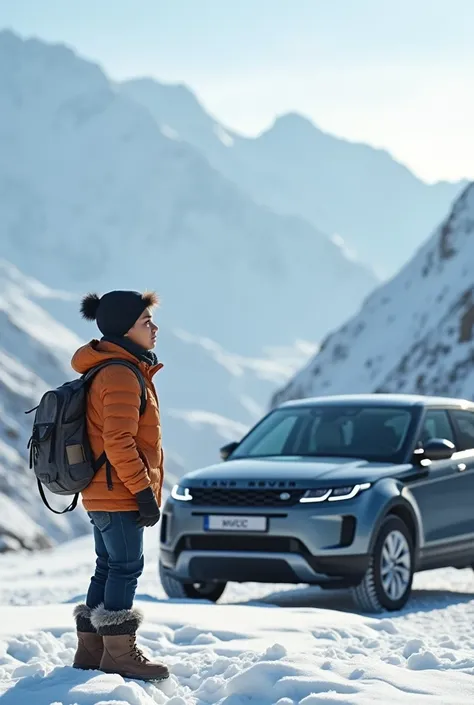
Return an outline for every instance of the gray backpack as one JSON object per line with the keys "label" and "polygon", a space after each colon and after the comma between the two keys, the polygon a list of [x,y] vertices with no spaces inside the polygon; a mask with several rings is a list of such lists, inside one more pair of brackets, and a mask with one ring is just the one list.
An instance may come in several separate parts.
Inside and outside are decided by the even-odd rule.
{"label": "gray backpack", "polygon": [[[30,469],[33,469],[37,479],[39,492],[44,503],[54,514],[63,514],[74,510],[77,505],[79,493],[89,485],[96,472],[105,464],[108,490],[113,490],[111,467],[104,451],[96,460],[92,453],[87,432],[86,415],[87,395],[89,384],[98,371],[110,365],[119,364],[129,368],[135,373],[140,384],[141,393],[140,416],[144,413],[146,405],[146,385],[142,374],[137,366],[125,360],[107,360],[91,369],[84,375],[44,394],[38,406],[24,413],[36,411],[31,437],[28,444],[30,455]],[[75,495],[70,505],[62,511],[56,511],[49,505],[43,490],[43,485],[52,493],[60,495]]]}

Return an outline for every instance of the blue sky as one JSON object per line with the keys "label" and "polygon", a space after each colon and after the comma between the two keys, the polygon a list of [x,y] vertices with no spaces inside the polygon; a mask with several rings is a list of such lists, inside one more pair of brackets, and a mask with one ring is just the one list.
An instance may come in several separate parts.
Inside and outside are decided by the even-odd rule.
{"label": "blue sky", "polygon": [[69,44],[85,57],[98,61],[113,79],[147,75],[166,81],[186,83],[195,90],[207,109],[229,126],[246,134],[255,134],[269,126],[277,114],[298,110],[329,132],[384,147],[428,181],[474,176],[474,43],[471,36],[474,25],[474,0],[333,0],[0,0],[0,28],[12,28],[21,34]]}

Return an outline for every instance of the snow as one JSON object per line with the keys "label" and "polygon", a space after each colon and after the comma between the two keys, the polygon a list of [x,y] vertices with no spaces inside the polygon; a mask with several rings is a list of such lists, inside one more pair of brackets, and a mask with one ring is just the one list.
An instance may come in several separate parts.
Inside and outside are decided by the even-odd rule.
{"label": "snow", "polygon": [[[8,496],[0,494],[0,551],[8,546],[10,549],[23,548],[37,548],[38,525],[14,502]],[[3,444],[0,444],[0,462],[2,462],[2,452],[5,448]]]}
{"label": "snow", "polygon": [[215,132],[216,136],[221,143],[226,147],[232,147],[235,141],[233,137],[220,125],[215,124]]}
{"label": "snow", "polygon": [[76,642],[72,621],[73,603],[82,600],[94,565],[91,535],[26,558],[24,553],[0,555],[0,696],[6,705],[98,705],[102,703],[145,705],[242,705],[249,703],[284,705],[367,705],[373,702],[392,704],[463,705],[474,698],[474,572],[449,569],[416,575],[412,600],[403,612],[373,617],[353,613],[354,607],[348,594],[305,587],[246,584],[229,584],[220,604],[165,599],[157,577],[157,530],[146,531],[146,568],[139,584],[136,604],[145,612],[145,622],[139,632],[139,645],[152,657],[165,661],[172,673],[169,681],[154,685],[96,672],[82,672],[71,668]]}
{"label": "snow", "polygon": [[166,137],[169,139],[174,140],[179,140],[179,134],[174,129],[167,125],[162,125],[160,129],[161,133]]}
{"label": "snow", "polygon": [[241,437],[245,434],[248,429],[245,425],[238,422],[233,421],[218,414],[201,410],[184,410],[170,409],[168,412],[171,417],[184,420],[191,426],[199,430],[207,426],[214,428],[217,434],[224,439],[231,441]]}
{"label": "snow", "polygon": [[257,378],[275,383],[288,379],[316,350],[317,346],[309,341],[296,340],[293,345],[271,347],[269,346],[263,348],[261,357],[255,358],[229,352],[215,341],[205,336],[193,335],[186,331],[179,329],[175,329],[174,334],[179,340],[202,349],[217,363],[235,377],[241,377],[248,371],[254,373]]}
{"label": "snow", "polygon": [[474,256],[474,184],[471,184],[457,201],[452,211],[436,231],[394,278],[369,295],[358,314],[322,341],[318,354],[273,397],[273,405],[292,398],[346,393],[381,392],[411,393],[474,398],[473,331],[474,294],[471,262]]}
{"label": "snow", "polygon": [[22,272],[3,259],[0,259],[0,274],[1,280],[10,282],[10,284],[15,284],[20,292],[28,297],[50,299],[61,299],[65,301],[69,301],[78,299],[71,292],[58,290],[49,288],[34,278],[25,276]]}

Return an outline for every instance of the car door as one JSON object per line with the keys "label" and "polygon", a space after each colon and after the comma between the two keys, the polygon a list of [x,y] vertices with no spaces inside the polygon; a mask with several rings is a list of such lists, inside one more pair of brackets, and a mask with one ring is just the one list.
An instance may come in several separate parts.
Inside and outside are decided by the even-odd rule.
{"label": "car door", "polygon": [[452,409],[449,413],[455,433],[456,454],[452,455],[454,474],[452,486],[450,490],[450,505],[452,530],[454,535],[461,540],[468,540],[470,534],[474,539],[474,411],[466,409]]}
{"label": "car door", "polygon": [[[455,481],[459,473],[455,469],[457,463],[452,459],[431,462],[424,477],[410,484],[410,488],[417,502],[421,512],[425,542],[427,549],[431,543],[449,541],[456,537],[456,525],[453,515],[453,503],[456,499],[457,493],[457,487]],[[433,438],[443,438],[449,440],[455,444],[455,433],[447,409],[437,408],[432,408],[425,411],[418,440],[419,447],[423,447],[426,442]]]}

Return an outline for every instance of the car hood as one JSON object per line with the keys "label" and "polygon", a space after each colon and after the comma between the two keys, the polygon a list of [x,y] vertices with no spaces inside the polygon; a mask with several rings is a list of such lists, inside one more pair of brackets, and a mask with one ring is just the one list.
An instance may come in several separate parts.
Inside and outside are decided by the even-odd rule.
{"label": "car hood", "polygon": [[251,486],[265,488],[274,487],[276,482],[278,487],[314,487],[327,487],[349,483],[373,482],[384,477],[397,475],[411,466],[394,465],[390,463],[369,462],[363,459],[326,457],[317,458],[299,457],[267,457],[229,460],[186,474],[181,482],[185,481],[189,487],[246,487]]}

